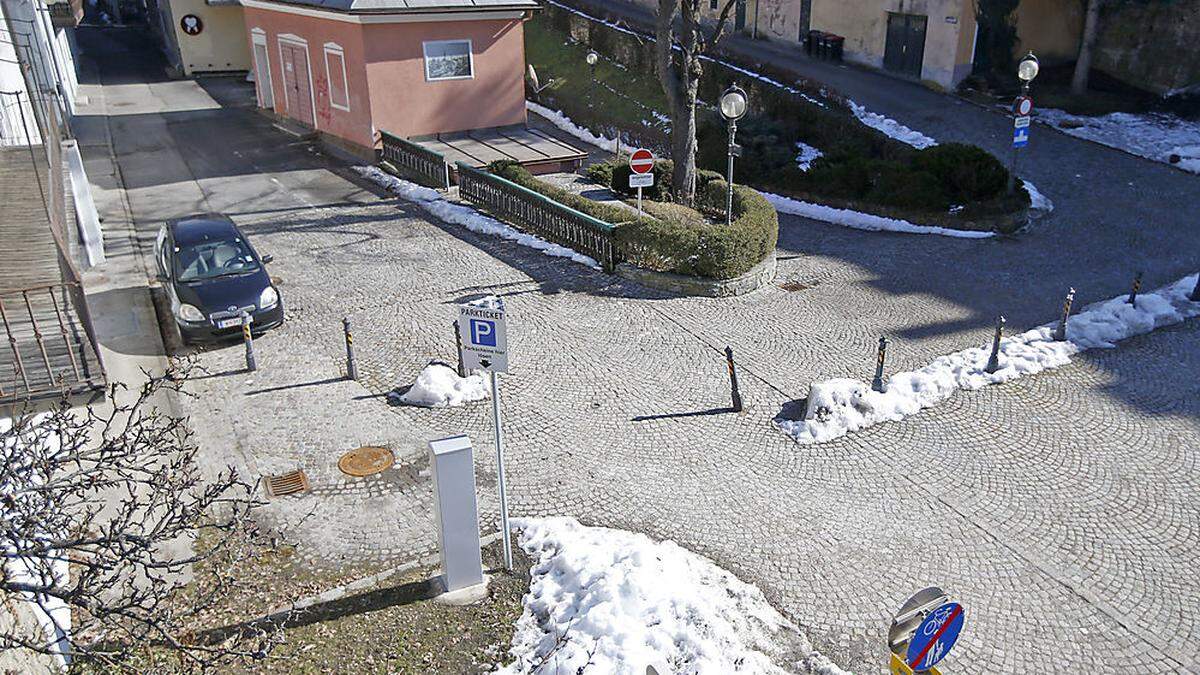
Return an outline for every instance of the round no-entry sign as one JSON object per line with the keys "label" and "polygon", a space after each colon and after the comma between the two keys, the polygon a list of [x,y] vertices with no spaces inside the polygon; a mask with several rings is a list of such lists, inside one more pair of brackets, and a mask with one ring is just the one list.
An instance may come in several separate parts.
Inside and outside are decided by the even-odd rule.
{"label": "round no-entry sign", "polygon": [[963,608],[959,603],[947,602],[931,612],[921,623],[915,631],[908,645],[905,659],[909,667],[916,672],[928,671],[945,657],[953,647],[957,640],[964,624]]}
{"label": "round no-entry sign", "polygon": [[654,164],[654,155],[649,150],[643,149],[639,149],[634,151],[630,157],[629,164],[632,171],[638,174],[646,174],[652,171]]}
{"label": "round no-entry sign", "polygon": [[1014,111],[1017,116],[1028,116],[1032,112],[1033,102],[1031,98],[1027,96],[1019,96],[1014,102]]}

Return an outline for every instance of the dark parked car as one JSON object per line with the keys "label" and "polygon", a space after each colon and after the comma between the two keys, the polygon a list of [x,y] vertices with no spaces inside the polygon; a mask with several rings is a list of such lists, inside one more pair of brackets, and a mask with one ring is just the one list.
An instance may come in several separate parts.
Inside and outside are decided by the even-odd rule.
{"label": "dark parked car", "polygon": [[203,214],[170,221],[160,230],[156,244],[156,261],[170,301],[172,312],[184,342],[214,341],[241,334],[241,315],[247,312],[251,317],[252,333],[258,334],[280,325],[284,318],[283,302],[264,268],[272,257],[261,257],[238,227],[226,216],[218,214]]}

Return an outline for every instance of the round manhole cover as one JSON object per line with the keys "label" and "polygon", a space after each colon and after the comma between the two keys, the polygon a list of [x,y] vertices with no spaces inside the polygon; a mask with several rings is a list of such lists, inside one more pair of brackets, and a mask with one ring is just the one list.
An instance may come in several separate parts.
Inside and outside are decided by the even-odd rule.
{"label": "round manhole cover", "polygon": [[379,473],[391,467],[394,462],[394,455],[388,448],[372,446],[363,446],[344,454],[339,460],[338,465],[340,470],[347,475],[358,477],[363,477]]}

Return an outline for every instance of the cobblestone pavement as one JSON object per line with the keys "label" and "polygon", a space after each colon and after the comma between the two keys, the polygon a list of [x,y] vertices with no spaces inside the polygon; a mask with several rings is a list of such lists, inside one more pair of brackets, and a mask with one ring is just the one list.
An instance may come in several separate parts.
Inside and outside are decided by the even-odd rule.
{"label": "cobblestone pavement", "polygon": [[[485,533],[497,527],[489,405],[439,410],[388,407],[381,395],[412,380],[431,359],[452,360],[455,304],[491,292],[508,302],[513,373],[502,380],[513,515],[563,515],[676,540],[762,587],[779,608],[809,629],[818,648],[859,671],[880,672],[888,617],[911,591],[936,582],[966,603],[969,625],[950,665],[957,672],[1186,672],[1200,670],[1200,552],[1200,480],[1199,325],[1194,322],[1129,341],[1118,350],[1085,354],[1069,367],[1016,383],[957,395],[933,411],[817,446],[798,446],[772,428],[771,419],[805,395],[809,382],[835,376],[869,377],[877,335],[894,336],[890,369],[917,367],[935,355],[983,342],[993,313],[1011,313],[1017,327],[1051,319],[1059,303],[1059,286],[1074,278],[1089,301],[1123,290],[1125,274],[1100,268],[1059,236],[1064,227],[1088,232],[1087,219],[1046,225],[1023,237],[985,242],[865,233],[793,221],[784,223],[779,281],[800,281],[798,292],[773,286],[739,299],[663,298],[590,269],[430,220],[412,205],[383,201],[299,209],[243,208],[235,216],[262,250],[276,256],[271,268],[287,303],[290,321],[258,341],[259,373],[239,373],[240,347],[217,348],[199,356],[212,375],[196,382],[190,409],[205,450],[260,475],[303,465],[313,481],[313,494],[272,502],[272,515],[313,564],[337,565],[348,559],[389,562],[430,549],[433,529],[420,458],[425,440],[447,433],[468,432],[475,441]],[[1096,238],[1143,237],[1148,281],[1161,282],[1185,272],[1188,230],[1175,219],[1148,227],[1112,214]],[[335,471],[338,455],[362,443],[393,445],[400,467],[377,479],[348,479]],[[218,161],[241,141],[220,142],[222,114],[215,111],[190,163],[209,168],[199,187],[230,184]],[[363,384],[341,381],[343,315],[355,322]],[[728,343],[738,354],[746,411],[730,414],[722,348]],[[324,180],[332,194],[357,192],[313,167],[305,168],[305,186]],[[144,186],[131,199],[164,200],[179,180]],[[263,171],[237,173],[246,195],[259,195]],[[269,143],[271,130],[258,127],[254,136]],[[1119,250],[1101,255],[1126,263]]]}

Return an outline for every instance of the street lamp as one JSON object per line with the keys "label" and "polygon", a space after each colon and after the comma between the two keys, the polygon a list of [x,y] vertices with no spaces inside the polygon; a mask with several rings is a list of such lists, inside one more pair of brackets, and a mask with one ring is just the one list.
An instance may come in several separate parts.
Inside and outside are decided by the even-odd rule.
{"label": "street lamp", "polygon": [[741,155],[741,148],[735,143],[737,123],[746,113],[748,108],[747,93],[735,84],[728,88],[721,96],[719,100],[719,108],[721,115],[727,120],[729,137],[727,183],[728,181],[726,225],[731,225],[732,219],[734,157]]}
{"label": "street lamp", "polygon": [[[1031,50],[1019,63],[1017,69],[1017,75],[1022,84],[1021,95],[1014,101],[1013,110],[1014,120],[1016,116],[1027,115],[1021,108],[1022,101],[1026,101],[1030,110],[1032,105],[1027,101],[1031,83],[1038,75],[1040,68],[1040,62]],[[1010,153],[1009,172],[1007,191],[1009,195],[1014,194],[1016,182],[1017,148],[1015,140]]]}
{"label": "street lamp", "polygon": [[1017,74],[1023,85],[1023,92],[1027,92],[1031,83],[1038,75],[1040,68],[1039,61],[1031,50],[1020,62],[1018,66]]}
{"label": "street lamp", "polygon": [[585,58],[586,62],[590,68],[591,80],[588,95],[589,100],[588,104],[590,108],[593,103],[594,92],[596,80],[596,66],[600,56],[594,51],[589,51]]}

